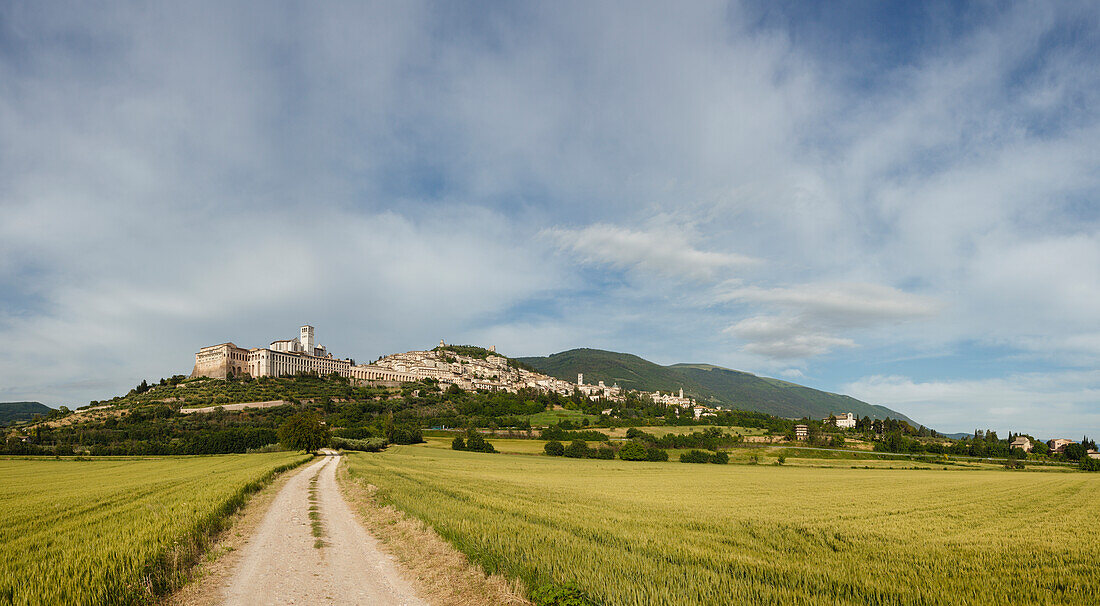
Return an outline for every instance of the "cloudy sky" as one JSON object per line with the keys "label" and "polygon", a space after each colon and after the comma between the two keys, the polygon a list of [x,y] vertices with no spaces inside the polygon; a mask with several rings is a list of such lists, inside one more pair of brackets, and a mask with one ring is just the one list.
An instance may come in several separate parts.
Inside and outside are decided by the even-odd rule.
{"label": "cloudy sky", "polygon": [[761,2],[324,3],[323,11],[304,3],[0,3],[0,394],[0,399],[75,405],[124,392],[142,379],[189,372],[199,346],[230,340],[249,347],[292,336],[307,322],[332,352],[362,360],[448,341],[494,345],[509,355],[542,355],[580,346],[628,351],[660,363],[707,362],[790,380],[886,405],[942,431],[1028,431],[1040,437],[1100,435],[1100,11],[1095,3],[978,4]]}

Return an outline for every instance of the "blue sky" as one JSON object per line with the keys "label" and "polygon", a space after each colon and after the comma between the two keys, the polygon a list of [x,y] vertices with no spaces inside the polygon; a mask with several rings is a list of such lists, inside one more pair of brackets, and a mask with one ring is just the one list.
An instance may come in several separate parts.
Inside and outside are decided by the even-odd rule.
{"label": "blue sky", "polygon": [[707,362],[777,377],[887,405],[942,431],[1027,431],[1040,436],[1100,434],[1100,114],[1100,12],[1094,4],[714,2],[672,3],[326,3],[322,8],[276,3],[186,3],[95,6],[11,2],[0,5],[0,340],[0,399],[77,405],[123,392],[139,381],[189,371],[197,347],[229,339],[249,347],[292,336],[308,321],[329,350],[361,360],[447,341],[492,344],[510,355],[543,355],[577,346],[629,351],[660,363]]}

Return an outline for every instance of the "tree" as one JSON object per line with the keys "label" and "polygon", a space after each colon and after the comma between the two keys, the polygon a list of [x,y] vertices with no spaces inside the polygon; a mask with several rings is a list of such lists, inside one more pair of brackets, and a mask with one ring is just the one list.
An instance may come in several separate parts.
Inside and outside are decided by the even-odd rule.
{"label": "tree", "polygon": [[668,461],[669,457],[667,451],[654,447],[649,447],[646,451],[645,461],[660,462]]}
{"label": "tree", "polygon": [[1080,461],[1079,468],[1083,471],[1100,471],[1100,459],[1098,459],[1086,456]]}
{"label": "tree", "polygon": [[466,449],[473,451],[480,451],[484,449],[487,443],[483,436],[479,433],[471,430],[468,434],[466,441]]}
{"label": "tree", "polygon": [[681,463],[707,463],[711,461],[711,455],[705,451],[697,450],[692,450],[685,453],[681,453],[679,459]]}
{"label": "tree", "polygon": [[564,456],[572,458],[584,458],[588,456],[589,449],[585,441],[579,440],[573,440],[564,450]]}
{"label": "tree", "polygon": [[552,440],[547,442],[544,448],[545,453],[550,456],[564,456],[564,446],[560,441]]}
{"label": "tree", "polygon": [[629,441],[619,451],[619,458],[626,461],[641,461],[646,460],[646,446],[642,443],[638,441]]}
{"label": "tree", "polygon": [[311,452],[328,445],[330,438],[329,429],[322,424],[320,419],[317,415],[309,413],[298,413],[287,420],[278,430],[278,439],[282,445],[291,450],[300,450]]}
{"label": "tree", "polygon": [[452,449],[461,451],[466,449],[465,442],[461,436],[456,436],[452,442]]}
{"label": "tree", "polygon": [[1066,445],[1063,452],[1066,458],[1073,461],[1077,461],[1087,457],[1086,449],[1083,445],[1076,443],[1071,443]]}

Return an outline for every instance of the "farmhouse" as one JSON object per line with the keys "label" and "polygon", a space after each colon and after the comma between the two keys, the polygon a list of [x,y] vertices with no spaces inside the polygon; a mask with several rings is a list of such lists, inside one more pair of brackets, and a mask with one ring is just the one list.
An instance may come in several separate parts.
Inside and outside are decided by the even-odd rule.
{"label": "farmhouse", "polygon": [[800,440],[804,440],[808,438],[808,426],[806,425],[800,424],[795,426],[795,435],[796,439]]}
{"label": "farmhouse", "polygon": [[1018,448],[1022,449],[1026,453],[1031,451],[1033,447],[1031,441],[1027,437],[1021,436],[1017,436],[1009,445],[1010,448]]}
{"label": "farmhouse", "polygon": [[1052,453],[1063,453],[1066,446],[1069,444],[1075,443],[1072,440],[1061,438],[1057,439],[1052,439],[1047,443]]}

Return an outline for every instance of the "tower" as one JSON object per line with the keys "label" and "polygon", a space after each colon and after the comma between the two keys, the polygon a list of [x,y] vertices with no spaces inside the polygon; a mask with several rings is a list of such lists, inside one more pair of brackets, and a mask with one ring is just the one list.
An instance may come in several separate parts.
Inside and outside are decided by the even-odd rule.
{"label": "tower", "polygon": [[300,336],[299,341],[304,351],[308,355],[313,355],[315,346],[314,337],[314,327],[307,325],[303,325],[300,330]]}
{"label": "tower", "polygon": [[577,384],[579,385],[583,385],[583,373],[578,373],[577,380]]}
{"label": "tower", "polygon": [[679,390],[679,398],[683,399],[684,398],[684,394],[682,386]]}

